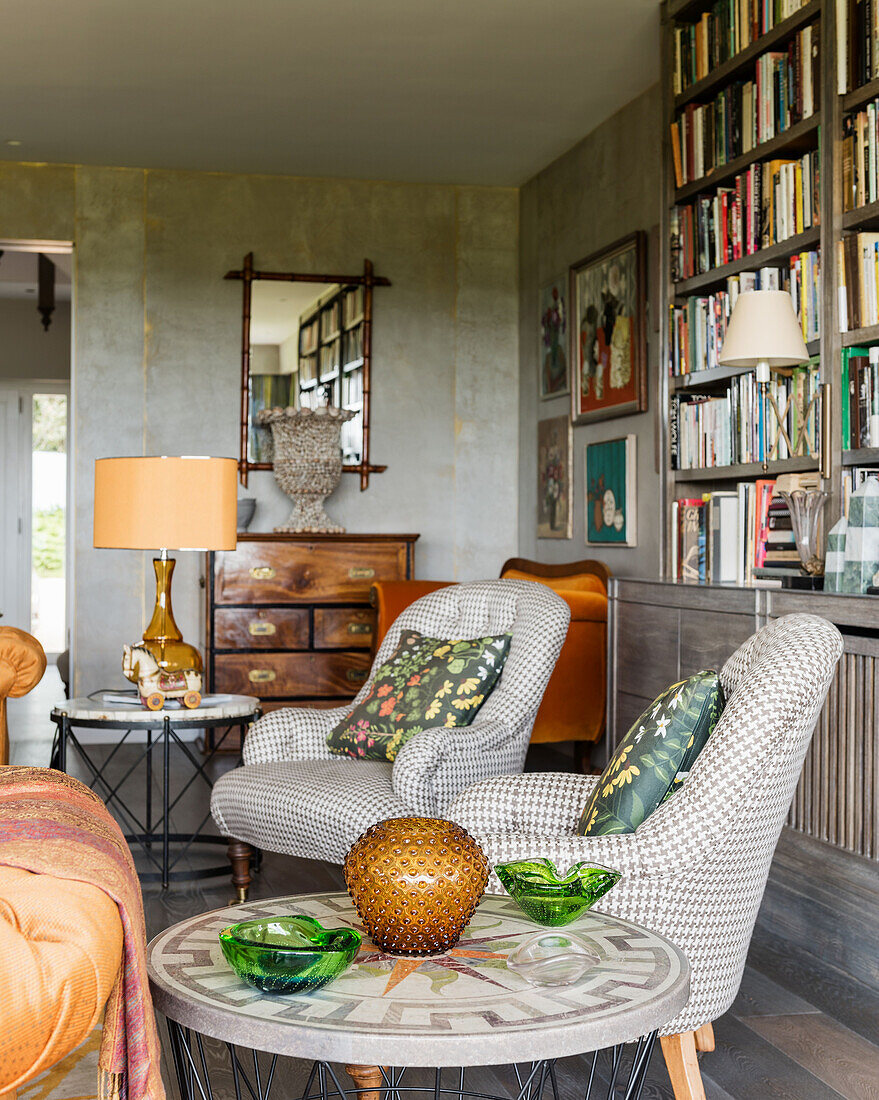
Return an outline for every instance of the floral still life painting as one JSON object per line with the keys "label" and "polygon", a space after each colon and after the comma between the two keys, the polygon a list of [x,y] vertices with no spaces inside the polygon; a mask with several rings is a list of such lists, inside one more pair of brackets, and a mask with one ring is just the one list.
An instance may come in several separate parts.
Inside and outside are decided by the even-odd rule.
{"label": "floral still life painting", "polygon": [[395,652],[375,671],[370,689],[365,696],[327,736],[327,746],[332,753],[366,759],[393,761],[401,747],[423,729],[438,727],[462,727],[470,725],[497,683],[508,655],[512,636],[508,633],[471,639],[439,639],[410,630],[404,631]]}
{"label": "floral still life painting", "polygon": [[572,430],[569,417],[563,416],[544,420],[538,422],[538,467],[537,538],[572,538]]}
{"label": "floral still life painting", "polygon": [[540,292],[539,307],[540,341],[539,352],[540,394],[541,400],[569,395],[567,333],[566,278],[562,275],[548,283]]}
{"label": "floral still life painting", "polygon": [[585,455],[586,513],[586,544],[637,546],[636,515],[636,436],[631,434],[625,437],[599,443],[587,444]]}
{"label": "floral still life painting", "polygon": [[646,349],[645,306],[646,294],[645,233],[637,232],[570,268],[571,331],[570,347],[574,378],[572,386],[572,417],[575,424],[643,411],[646,407]]}

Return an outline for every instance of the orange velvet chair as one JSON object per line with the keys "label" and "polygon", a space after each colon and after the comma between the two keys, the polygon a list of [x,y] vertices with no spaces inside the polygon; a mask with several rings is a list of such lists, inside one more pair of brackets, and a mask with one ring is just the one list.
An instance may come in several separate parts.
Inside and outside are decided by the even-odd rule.
{"label": "orange velvet chair", "polygon": [[23,631],[12,627],[0,627],[0,765],[8,764],[9,760],[9,744],[6,714],[6,697],[19,697],[28,693],[40,680],[45,672],[47,661],[42,647],[37,639]]}
{"label": "orange velvet chair", "polygon": [[[584,560],[568,564],[548,565],[515,557],[505,562],[500,574],[501,578],[530,580],[548,585],[567,602],[571,610],[571,621],[568,633],[536,718],[530,743],[575,742],[578,768],[588,770],[591,747],[601,739],[605,729],[607,685],[607,590],[610,572],[604,564],[593,560]],[[378,582],[372,589],[372,602],[378,613],[375,640],[376,649],[397,616],[415,600],[453,582],[435,581]]]}

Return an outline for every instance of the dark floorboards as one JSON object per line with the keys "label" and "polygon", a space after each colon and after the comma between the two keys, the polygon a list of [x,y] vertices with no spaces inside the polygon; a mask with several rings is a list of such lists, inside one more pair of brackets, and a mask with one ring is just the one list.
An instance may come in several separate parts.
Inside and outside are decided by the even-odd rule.
{"label": "dark floorboards", "polygon": [[[753,941],[740,992],[730,1011],[715,1023],[717,1051],[700,1056],[707,1100],[877,1100],[879,1096],[879,995],[812,956],[794,955],[763,929]],[[224,874],[209,878],[176,882],[165,892],[158,883],[145,883],[142,891],[149,936],[193,913],[230,904],[232,897],[231,883]],[[254,880],[251,896],[260,898],[344,887],[340,868],[267,853]],[[183,751],[172,752],[170,821],[175,832],[193,831],[205,817],[209,795],[207,783],[200,777],[190,784],[192,769]],[[144,768],[141,762],[119,791],[124,807],[115,812],[129,832],[145,820]],[[560,1100],[582,1099],[587,1058],[570,1058],[557,1063]],[[300,1094],[309,1070],[305,1063],[291,1061],[279,1066],[273,1097],[289,1100]],[[657,1045],[643,1095],[646,1100],[674,1100],[662,1057]],[[188,850],[175,869],[188,872],[223,861],[225,849],[220,846]],[[139,756],[139,747],[125,745],[107,768],[111,790]],[[570,766],[570,759],[547,748],[529,758],[530,770]],[[484,1069],[477,1083],[487,1091],[507,1086],[505,1070]],[[158,767],[153,776],[153,821],[161,814],[161,778]],[[215,759],[207,768],[214,777],[233,764],[229,757]],[[105,746],[88,746],[88,751],[97,762],[105,760],[110,750]],[[215,1095],[214,1100],[234,1097],[230,1079]],[[71,758],[70,771],[88,780],[88,769]],[[598,1073],[606,1081],[609,1068],[607,1056],[599,1056]],[[212,1061],[221,1057],[223,1051],[210,1043],[205,1055]],[[149,856],[138,854],[139,866],[149,867]],[[217,833],[209,819],[204,830]],[[108,787],[96,788],[105,799]]]}

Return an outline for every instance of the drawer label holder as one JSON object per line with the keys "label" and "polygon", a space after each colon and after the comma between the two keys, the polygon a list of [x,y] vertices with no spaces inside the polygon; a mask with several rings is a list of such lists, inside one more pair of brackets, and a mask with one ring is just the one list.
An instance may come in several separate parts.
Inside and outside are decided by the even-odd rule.
{"label": "drawer label holder", "polygon": [[248,673],[248,678],[251,683],[267,683],[276,680],[276,671],[269,669],[251,669]]}

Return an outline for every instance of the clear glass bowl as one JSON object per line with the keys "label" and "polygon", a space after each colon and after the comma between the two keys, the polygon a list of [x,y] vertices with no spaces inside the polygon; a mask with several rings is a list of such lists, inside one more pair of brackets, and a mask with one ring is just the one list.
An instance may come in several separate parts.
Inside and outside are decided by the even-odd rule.
{"label": "clear glass bowl", "polygon": [[494,869],[504,887],[528,916],[538,923],[550,926],[561,926],[569,923],[584,913],[613,887],[622,876],[618,871],[586,863],[576,863],[561,876],[550,859],[539,857],[496,864]]}
{"label": "clear glass bowl", "polygon": [[315,919],[302,915],[289,915],[244,921],[224,929],[218,934],[223,955],[236,974],[249,984],[264,992],[284,994],[310,992],[327,984],[347,969],[356,957],[362,941],[361,935],[352,928],[326,929]]}
{"label": "clear glass bowl", "polygon": [[533,984],[540,985],[569,985],[577,981],[590,969],[600,961],[600,957],[584,939],[572,933],[558,932],[542,932],[525,940],[507,959],[507,966]]}

